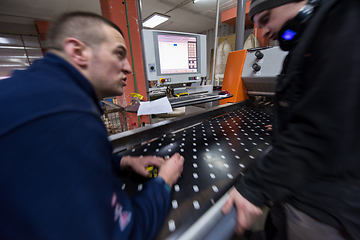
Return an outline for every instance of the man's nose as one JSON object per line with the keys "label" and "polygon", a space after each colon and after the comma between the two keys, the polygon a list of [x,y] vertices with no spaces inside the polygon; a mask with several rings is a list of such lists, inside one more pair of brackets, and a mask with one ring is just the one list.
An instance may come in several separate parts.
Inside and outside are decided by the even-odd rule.
{"label": "man's nose", "polygon": [[131,74],[132,73],[132,69],[129,63],[128,59],[126,59],[124,64],[123,67],[123,72],[125,72],[127,74]]}
{"label": "man's nose", "polygon": [[270,28],[268,27],[263,27],[262,29],[262,33],[263,37],[268,37],[270,34]]}

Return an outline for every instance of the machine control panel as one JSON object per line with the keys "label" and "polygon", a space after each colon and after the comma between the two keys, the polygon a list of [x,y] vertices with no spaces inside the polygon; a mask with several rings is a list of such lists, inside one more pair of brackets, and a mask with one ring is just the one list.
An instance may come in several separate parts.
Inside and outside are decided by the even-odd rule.
{"label": "machine control panel", "polygon": [[[255,50],[248,49],[247,53],[242,74],[242,78],[248,78],[253,77],[260,78],[271,78],[275,77],[280,73],[284,59],[287,54],[288,53],[283,51],[278,47],[272,47],[268,48],[264,48]],[[255,72],[259,72],[261,70],[260,76],[259,73],[255,74]]]}
{"label": "machine control panel", "polygon": [[258,59],[262,59],[264,56],[264,55],[261,51],[257,51],[256,50],[255,55]]}
{"label": "machine control panel", "polygon": [[198,80],[201,78],[198,76],[192,76],[194,77],[189,77],[188,80]]}
{"label": "machine control panel", "polygon": [[252,67],[254,70],[255,71],[260,71],[261,67],[258,63],[254,63],[252,66]]}
{"label": "machine control panel", "polygon": [[155,64],[149,64],[149,72],[156,72]]}
{"label": "machine control panel", "polygon": [[[160,78],[158,81],[158,82],[160,85],[164,85],[179,84],[178,82],[177,84],[175,79],[175,83],[172,82],[172,78],[171,77],[167,77],[165,78]],[[195,82],[201,79],[200,78],[199,76],[195,76],[187,77],[184,76],[186,81],[187,79],[189,83]],[[181,83],[184,84],[188,82],[186,82]]]}
{"label": "machine control panel", "polygon": [[161,84],[168,82],[171,82],[171,78],[160,78],[159,81]]}
{"label": "machine control panel", "polygon": [[288,53],[283,51],[278,47],[270,47],[268,48],[249,49],[247,52],[242,74],[242,79],[248,91],[248,95],[250,92],[263,93],[274,93],[276,84],[276,77],[280,74],[285,57]]}

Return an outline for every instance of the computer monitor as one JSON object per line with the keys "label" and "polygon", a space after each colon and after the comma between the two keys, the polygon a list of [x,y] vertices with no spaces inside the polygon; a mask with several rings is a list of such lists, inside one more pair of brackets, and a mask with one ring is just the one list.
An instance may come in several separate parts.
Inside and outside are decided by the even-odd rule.
{"label": "computer monitor", "polygon": [[205,77],[207,73],[206,62],[206,35],[197,34],[166,31],[144,29],[143,34],[145,59],[147,76],[149,81],[158,81],[162,78],[164,82],[163,85],[192,83],[201,81],[201,77]]}

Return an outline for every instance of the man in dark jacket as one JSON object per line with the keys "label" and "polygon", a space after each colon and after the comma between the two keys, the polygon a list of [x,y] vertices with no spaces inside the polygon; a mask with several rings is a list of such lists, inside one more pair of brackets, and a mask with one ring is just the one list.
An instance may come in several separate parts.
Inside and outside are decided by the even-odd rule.
{"label": "man in dark jacket", "polygon": [[[280,39],[280,46],[290,51],[284,63],[282,74],[278,78],[275,98],[273,136],[274,140],[272,153],[264,157],[257,165],[250,169],[236,185],[223,209],[225,213],[235,204],[238,214],[237,232],[242,234],[261,213],[261,206],[270,202],[280,207],[285,215],[287,239],[360,239],[360,79],[360,32],[350,26],[360,26],[360,2],[356,0],[332,0],[310,1],[282,0],[252,0],[249,15],[258,26],[263,29],[264,35],[274,39],[282,38],[287,26],[294,26],[294,19],[298,24],[296,40],[291,44],[291,37],[286,40]],[[299,17],[299,12],[304,15]]]}
{"label": "man in dark jacket", "polygon": [[[184,158],[177,154],[166,161],[159,157],[148,156],[146,157],[112,156],[112,144],[109,142],[105,126],[101,119],[102,111],[98,100],[108,96],[122,95],[127,80],[126,75],[131,73],[131,68],[127,59],[127,50],[122,32],[115,24],[100,16],[90,13],[76,12],[66,14],[55,21],[49,34],[49,48],[45,58],[36,62],[26,70],[14,72],[13,77],[0,81],[0,108],[2,112],[0,119],[0,213],[0,239],[148,239],[152,239],[166,216],[170,200],[170,190],[182,171]],[[149,164],[160,167],[158,177],[147,182],[139,193],[130,199],[115,172],[129,167],[138,173],[145,176],[149,174],[145,169]]]}

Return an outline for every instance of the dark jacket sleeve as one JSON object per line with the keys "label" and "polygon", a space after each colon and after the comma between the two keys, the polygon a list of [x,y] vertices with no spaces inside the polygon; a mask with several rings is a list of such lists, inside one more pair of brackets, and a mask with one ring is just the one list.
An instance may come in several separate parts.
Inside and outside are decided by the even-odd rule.
{"label": "dark jacket sleeve", "polygon": [[123,156],[120,154],[113,154],[111,161],[112,167],[114,171],[114,172],[118,173],[122,172],[121,171],[120,163]]}
{"label": "dark jacket sleeve", "polygon": [[[360,34],[347,26],[355,21],[360,24],[359,19],[359,5],[357,1],[339,2],[327,15],[311,42],[310,46],[305,54],[295,56],[291,58],[303,58],[304,62],[300,74],[294,77],[285,91],[277,93],[275,113],[274,145],[272,153],[264,157],[257,166],[249,170],[241,180],[236,185],[237,190],[246,198],[253,203],[259,206],[263,204],[268,200],[279,202],[286,201],[289,197],[298,196],[307,191],[309,194],[302,199],[314,198],[312,203],[321,205],[321,195],[328,196],[323,200],[332,201],[337,198],[336,194],[342,194],[339,182],[345,182],[345,178],[359,178],[359,166],[357,158],[360,153],[358,145],[360,141],[359,135],[360,127],[360,99],[360,60],[359,56],[360,48],[358,41]],[[330,207],[332,203],[327,203]]]}
{"label": "dark jacket sleeve", "polygon": [[12,161],[8,162],[6,169],[1,170],[1,181],[6,179],[7,183],[1,189],[1,193],[9,197],[1,199],[1,206],[0,229],[3,237],[7,239],[99,239],[151,239],[167,214],[170,198],[170,192],[166,184],[160,179],[150,180],[135,197],[129,198],[122,188],[122,183],[111,167],[112,148],[107,139],[107,132],[98,115],[73,111],[48,115],[19,127],[10,134],[2,143],[10,149],[15,149],[5,143],[15,141],[23,147],[23,151],[11,151]]}
{"label": "dark jacket sleeve", "polygon": [[[103,123],[96,119],[90,122],[90,118],[86,118],[89,125],[93,125],[88,129],[83,128],[81,135],[84,144],[80,145],[78,151],[82,151],[82,156],[79,156],[79,161],[82,161],[85,167],[77,170],[80,175],[90,169],[94,170],[83,178],[77,180],[88,183],[84,186],[79,183],[77,192],[83,192],[84,188],[88,189],[88,202],[92,205],[78,210],[80,212],[92,209],[92,217],[98,221],[103,221],[104,224],[84,226],[84,228],[91,229],[96,233],[102,232],[103,235],[97,239],[108,239],[102,236],[109,236],[113,232],[113,239],[152,239],[164,220],[167,213],[170,200],[170,190],[168,185],[160,178],[156,178],[147,182],[139,193],[131,198],[129,198],[123,189],[121,181],[114,172],[120,170],[120,155],[112,155],[112,149],[111,145],[107,140],[107,136],[102,136],[103,132],[102,126],[94,127]],[[121,205],[121,212],[117,213],[116,207],[109,205],[111,198],[105,197],[115,193],[117,196],[117,203]],[[79,118],[78,122],[85,122],[85,115],[83,121]],[[98,186],[89,189],[87,186]],[[76,144],[74,140],[71,144]],[[114,170],[114,165],[118,166]],[[108,227],[113,225],[113,229]],[[111,172],[107,173],[108,169]]]}

